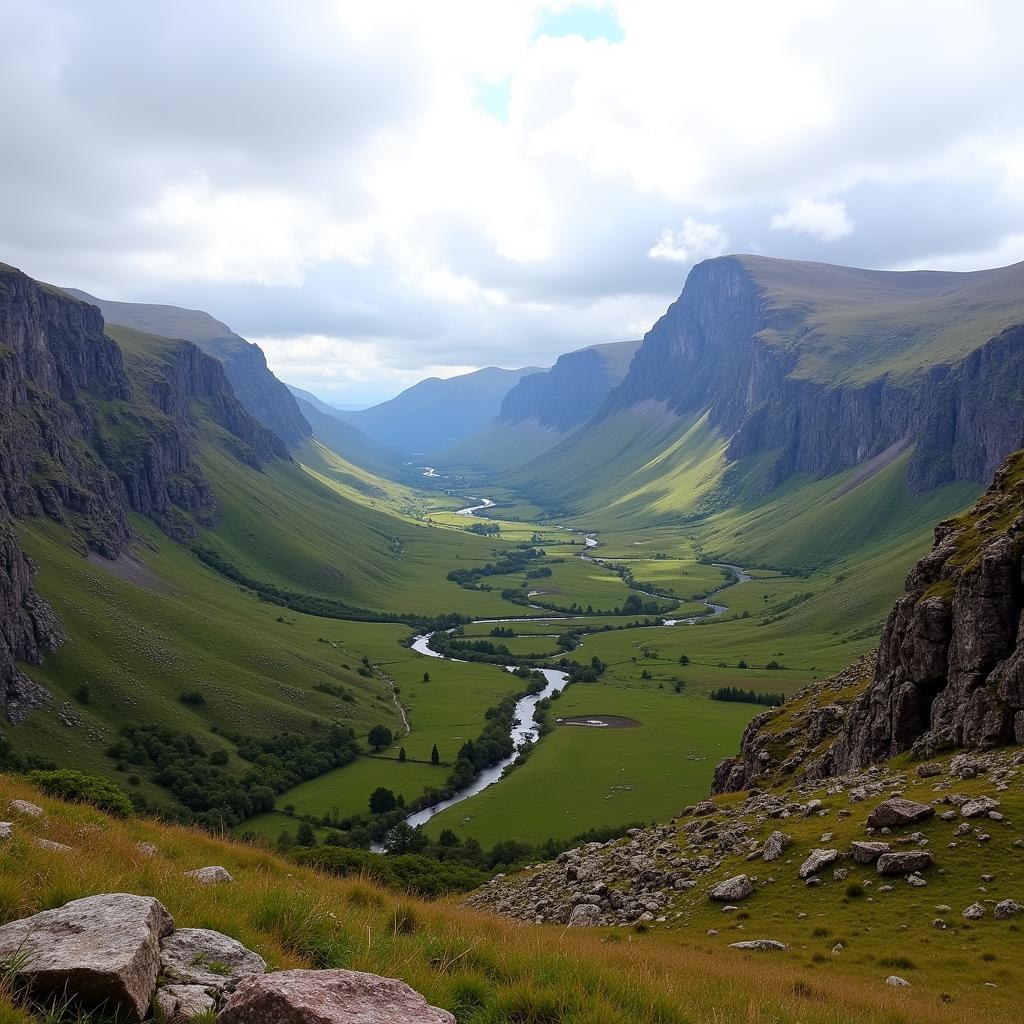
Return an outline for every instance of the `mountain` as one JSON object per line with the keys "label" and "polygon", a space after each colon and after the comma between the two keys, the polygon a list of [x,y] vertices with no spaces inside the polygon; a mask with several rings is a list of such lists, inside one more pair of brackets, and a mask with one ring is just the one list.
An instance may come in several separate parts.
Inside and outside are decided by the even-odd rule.
{"label": "mountain", "polygon": [[167,305],[119,302],[97,298],[77,289],[67,288],[66,292],[99,308],[108,323],[121,325],[164,337],[186,339],[222,362],[237,397],[251,414],[290,445],[295,445],[311,435],[311,428],[300,412],[295,400],[287,388],[269,369],[261,349],[233,332],[228,326],[204,312]]}
{"label": "mountain", "polygon": [[[528,464],[509,472],[506,482],[542,506],[584,518],[593,529],[626,522],[699,522],[710,532],[706,550],[757,564],[783,565],[801,570],[850,549],[838,540],[855,523],[839,514],[851,494],[864,493],[886,475],[886,491],[875,498],[913,511],[916,495],[938,495],[947,486],[952,500],[931,512],[949,515],[963,503],[965,487],[981,488],[1004,456],[1024,442],[1024,264],[976,273],[878,272],[748,256],[709,259],[692,270],[681,294],[645,337],[625,377],[591,419]],[[794,557],[780,563],[777,544],[766,543],[765,518],[775,521],[783,505],[789,508],[772,540],[782,539]],[[833,550],[814,552],[799,539],[814,533]]]}
{"label": "mountain", "polygon": [[453,446],[478,431],[498,414],[503,397],[525,376],[539,371],[534,366],[513,370],[488,367],[470,373],[446,379],[428,378],[407,389],[391,400],[364,410],[341,413],[345,421],[356,426],[372,439],[410,454],[435,452]]}
{"label": "mountain", "polygon": [[600,408],[614,387],[621,382],[640,343],[631,341],[597,345],[561,355],[550,369],[525,375],[504,397],[497,417],[480,431],[444,453],[441,461],[448,466],[473,466],[506,470],[522,465],[556,444],[574,429],[589,420]]}
{"label": "mountain", "polygon": [[289,384],[285,385],[298,401],[305,401],[327,415],[336,416],[340,413],[354,412],[363,410],[366,405],[337,405],[325,402],[311,392]]}

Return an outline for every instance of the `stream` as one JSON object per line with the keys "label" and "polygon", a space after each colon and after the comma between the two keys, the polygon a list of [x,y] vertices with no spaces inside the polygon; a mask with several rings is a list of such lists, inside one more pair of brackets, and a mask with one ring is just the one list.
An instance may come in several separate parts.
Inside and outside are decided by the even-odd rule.
{"label": "stream", "polygon": [[[505,769],[517,761],[523,743],[536,741],[539,736],[539,728],[535,718],[536,707],[539,702],[562,690],[566,686],[567,674],[553,669],[540,669],[548,683],[537,693],[520,698],[515,707],[515,716],[510,735],[515,747],[514,752],[500,762],[482,771],[471,784],[447,799],[409,815],[404,821],[412,827],[422,826],[442,811],[479,793],[502,778]],[[709,611],[702,614],[679,619],[662,619],[665,626],[686,625],[721,615],[729,609],[704,598],[702,602]],[[446,657],[430,647],[432,632],[419,635],[414,638],[411,649],[422,655],[433,658]],[[714,563],[715,567],[728,572],[735,578],[723,587],[750,581],[753,577],[737,566],[724,563]],[[473,516],[478,511],[493,507],[497,503],[485,497],[469,497],[475,504],[457,511],[456,515]],[[548,616],[474,620],[474,623],[493,623],[523,621],[553,621],[574,618],[574,616]],[[603,560],[590,557],[588,553],[599,546],[596,533],[585,534],[585,550],[578,555],[581,559],[598,563]],[[507,665],[505,671],[514,672],[518,666]],[[467,663],[459,659],[451,658],[452,662]],[[647,596],[657,597],[662,596],[651,593]]]}

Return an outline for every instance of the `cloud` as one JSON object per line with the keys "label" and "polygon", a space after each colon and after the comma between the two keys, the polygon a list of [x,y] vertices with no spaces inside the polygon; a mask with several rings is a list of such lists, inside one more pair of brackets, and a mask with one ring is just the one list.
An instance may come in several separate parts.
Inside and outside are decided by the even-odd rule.
{"label": "cloud", "polygon": [[[272,0],[181,0],[173,5],[101,0],[0,0],[0,92],[18,100],[0,105],[0,258],[42,278],[114,298],[204,307],[247,336],[272,339],[272,366],[337,381],[347,353],[361,369],[344,387],[379,392],[431,367],[543,364],[572,347],[634,336],[678,294],[692,262],[736,249],[879,268],[1024,259],[1024,63],[1018,59],[1024,7],[1010,0],[845,4],[832,0],[732,0],[716,5],[667,4],[660,0],[436,0],[307,0],[299,14]],[[369,348],[317,350],[303,341],[313,336]]]}
{"label": "cloud", "polygon": [[648,256],[652,259],[683,263],[693,263],[711,257],[721,255],[726,249],[730,241],[719,225],[701,222],[691,217],[687,217],[679,231],[668,228],[662,230],[656,242],[648,251]]}
{"label": "cloud", "polygon": [[817,200],[804,198],[791,203],[784,212],[773,215],[770,224],[771,229],[789,231],[810,236],[826,242],[834,241],[850,235],[854,230],[854,223],[848,214],[845,202],[841,200]]}

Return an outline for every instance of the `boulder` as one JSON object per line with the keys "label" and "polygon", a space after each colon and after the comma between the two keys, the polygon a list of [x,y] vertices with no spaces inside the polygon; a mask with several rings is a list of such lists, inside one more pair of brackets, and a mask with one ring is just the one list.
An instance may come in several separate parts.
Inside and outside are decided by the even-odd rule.
{"label": "boulder", "polygon": [[966,920],[977,920],[983,917],[985,913],[985,907],[981,904],[976,902],[965,908],[961,916]]}
{"label": "boulder", "polygon": [[423,997],[401,981],[366,973],[343,970],[289,970],[243,978],[218,1015],[218,1024],[361,1024],[455,1024],[455,1018],[448,1012],[428,1005]]}
{"label": "boulder", "polygon": [[933,862],[932,854],[923,850],[888,851],[880,855],[876,863],[876,869],[879,874],[886,875],[900,875],[920,871],[930,866]]}
{"label": "boulder", "polygon": [[736,942],[729,944],[729,948],[743,950],[766,951],[786,951],[789,947],[785,944],[776,940],[766,939],[757,939]]}
{"label": "boulder", "polygon": [[19,799],[14,799],[9,802],[8,809],[13,812],[25,816],[40,818],[45,816],[45,811],[37,805],[28,801]]}
{"label": "boulder", "polygon": [[235,880],[226,869],[221,866],[208,866],[184,872],[183,877],[194,879],[201,884],[208,885],[234,882]]}
{"label": "boulder", "polygon": [[965,818],[970,818],[979,817],[997,809],[1000,805],[999,801],[987,796],[983,796],[976,799],[970,800],[962,804],[960,808],[960,815]]}
{"label": "boulder", "polygon": [[814,849],[799,868],[799,877],[806,880],[815,875],[823,868],[835,862],[840,857],[840,851],[836,849]]}
{"label": "boulder", "polygon": [[597,925],[600,914],[600,907],[592,903],[584,903],[576,906],[573,909],[568,922],[568,927],[588,927]]}
{"label": "boulder", "polygon": [[248,949],[235,939],[213,930],[197,928],[177,929],[163,941],[161,951],[161,970],[163,975],[179,985],[222,988],[248,975],[265,973],[267,965],[263,958]]}
{"label": "boulder", "polygon": [[792,840],[792,837],[780,831],[773,831],[769,837],[765,840],[762,851],[762,857],[764,861],[772,861],[778,859],[789,846]]}
{"label": "boulder", "polygon": [[943,774],[943,766],[939,763],[931,762],[933,763],[924,763],[917,766],[916,771],[917,775],[921,778],[929,778],[939,776]]}
{"label": "boulder", "polygon": [[930,818],[936,813],[932,806],[920,803],[901,797],[893,797],[876,806],[867,819],[868,826],[873,828],[892,827],[900,827],[918,822]]}
{"label": "boulder", "polygon": [[159,1019],[168,1024],[178,1024],[178,1022],[191,1021],[198,1016],[216,1011],[216,1000],[204,986],[191,984],[173,984],[162,987],[157,991],[154,1006],[159,1012]]}
{"label": "boulder", "polygon": [[910,983],[899,976],[892,975],[886,978],[886,984],[895,987],[910,987]]}
{"label": "boulder", "polygon": [[1024,910],[1024,906],[1011,899],[1006,899],[997,904],[994,911],[994,916],[1001,920],[1010,918]]}
{"label": "boulder", "polygon": [[851,843],[851,855],[854,861],[860,864],[871,864],[881,855],[888,852],[890,848],[889,843],[856,840]]}
{"label": "boulder", "polygon": [[0,822],[0,840],[11,839],[14,833],[12,822]]}
{"label": "boulder", "polygon": [[750,896],[754,890],[753,884],[746,874],[741,874],[717,883],[709,892],[709,899],[720,902],[731,902],[737,900],[741,900]]}
{"label": "boulder", "polygon": [[151,858],[158,854],[158,849],[154,844],[147,842],[140,842],[136,844],[136,848],[141,855]]}
{"label": "boulder", "polygon": [[19,980],[28,985],[36,996],[67,995],[86,1007],[104,1006],[107,1011],[117,1011],[130,1020],[141,1020],[149,1009],[160,967],[160,940],[174,929],[173,920],[163,906],[154,898],[115,892],[72,901],[64,905],[0,927],[0,960],[23,959],[17,971]]}
{"label": "boulder", "polygon": [[32,844],[37,848],[54,852],[64,853],[73,851],[72,847],[62,843],[42,838],[34,838]]}

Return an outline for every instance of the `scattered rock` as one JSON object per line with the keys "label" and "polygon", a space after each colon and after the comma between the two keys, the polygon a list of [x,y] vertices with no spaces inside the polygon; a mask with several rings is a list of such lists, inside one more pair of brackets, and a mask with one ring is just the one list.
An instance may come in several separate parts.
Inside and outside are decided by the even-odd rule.
{"label": "scattered rock", "polygon": [[233,883],[235,880],[226,869],[221,866],[208,866],[191,870],[183,873],[183,877],[194,879],[202,884],[207,885],[226,883]]}
{"label": "scattered rock", "polygon": [[710,938],[714,938],[719,936],[718,930],[711,928],[706,931],[706,936]]}
{"label": "scattered rock", "polygon": [[13,838],[13,824],[10,822],[0,822],[0,840],[4,840]]}
{"label": "scattered rock", "polygon": [[792,837],[780,831],[773,831],[765,841],[762,852],[762,857],[764,861],[772,861],[778,859],[789,846],[792,841]]}
{"label": "scattered rock", "polygon": [[894,851],[881,854],[876,863],[876,869],[879,874],[886,875],[897,875],[920,871],[930,866],[933,862],[932,854],[923,850],[907,850],[905,851]]}
{"label": "scattered rock", "polygon": [[596,904],[587,903],[577,905],[572,911],[568,923],[568,927],[589,927],[598,924],[600,913],[600,906]]}
{"label": "scattered rock", "polygon": [[216,1010],[216,1001],[203,985],[184,985],[174,984],[162,987],[157,991],[154,1003],[160,1014],[160,1019],[168,1024],[178,1024],[178,1022],[190,1021],[199,1016]]}
{"label": "scattered rock", "polygon": [[43,838],[34,838],[33,845],[38,848],[55,852],[73,852],[73,848],[65,844]]}
{"label": "scattered rock", "polygon": [[423,1024],[455,1024],[455,1018],[448,1012],[428,1005],[423,997],[401,981],[360,972],[340,970],[289,970],[243,978],[218,1015],[218,1024],[284,1024],[289,1021],[307,1024]]}
{"label": "scattered rock", "polygon": [[709,891],[709,899],[721,902],[730,902],[747,898],[754,892],[754,886],[747,874],[741,874],[720,882]]}
{"label": "scattered rock", "polygon": [[757,939],[736,942],[729,944],[729,948],[744,950],[767,951],[786,951],[789,947],[785,944],[776,940],[766,939]]}
{"label": "scattered rock", "polygon": [[45,811],[40,807],[31,802],[19,799],[9,801],[8,809],[24,816],[40,818],[45,816]]}
{"label": "scattered rock", "polygon": [[1024,910],[1024,906],[1011,899],[1006,899],[997,904],[994,911],[994,916],[1001,920],[1009,918]]}
{"label": "scattered rock", "polygon": [[154,857],[159,853],[158,849],[154,844],[147,842],[139,842],[136,847],[139,853],[146,857]]}
{"label": "scattered rock", "polygon": [[37,996],[68,995],[87,1007],[103,1005],[107,1011],[119,1011],[132,1020],[141,1020],[149,1009],[160,965],[159,940],[173,930],[173,921],[163,905],[153,898],[116,892],[84,898],[0,927],[0,959],[25,958],[17,973]]}
{"label": "scattered rock", "polygon": [[928,778],[938,776],[943,774],[943,769],[940,763],[931,762],[918,765],[916,769],[917,775],[921,778]]}
{"label": "scattered rock", "polygon": [[878,805],[869,815],[867,821],[868,826],[876,828],[889,827],[901,827],[927,819],[935,815],[935,811],[932,806],[920,803],[901,797],[893,797]]}
{"label": "scattered rock", "polygon": [[977,920],[981,918],[985,915],[985,909],[983,905],[976,902],[965,908],[962,913],[962,917],[967,920]]}
{"label": "scattered rock", "polygon": [[890,850],[890,846],[887,842],[865,841],[856,840],[851,843],[851,855],[854,861],[860,864],[871,864],[883,854]]}
{"label": "scattered rock", "polygon": [[806,880],[823,868],[835,862],[840,857],[840,851],[835,849],[814,849],[799,868],[799,877]]}
{"label": "scattered rock", "polygon": [[990,811],[994,811],[1000,806],[1000,802],[988,796],[982,796],[982,797],[968,801],[960,806],[960,815],[965,818],[972,818],[987,815]]}
{"label": "scattered rock", "polygon": [[161,969],[164,976],[180,985],[221,988],[232,984],[242,977],[266,972],[267,965],[263,958],[248,949],[235,939],[213,930],[197,928],[177,929],[164,940],[161,949]]}
{"label": "scattered rock", "polygon": [[892,975],[886,978],[886,984],[895,987],[910,987],[910,983],[899,976]]}

